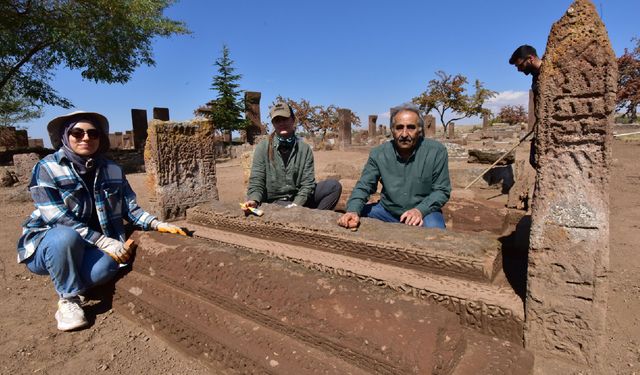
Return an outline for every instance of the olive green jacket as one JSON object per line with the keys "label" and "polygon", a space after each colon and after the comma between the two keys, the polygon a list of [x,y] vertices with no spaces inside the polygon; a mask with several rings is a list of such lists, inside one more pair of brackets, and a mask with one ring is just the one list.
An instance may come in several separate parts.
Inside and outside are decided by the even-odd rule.
{"label": "olive green jacket", "polygon": [[395,149],[394,141],[387,142],[372,149],[361,176],[354,189],[347,203],[346,211],[360,214],[370,195],[376,191],[379,180],[382,184],[380,204],[388,211],[398,217],[408,210],[416,208],[422,213],[423,217],[432,212],[440,210],[449,199],[451,188],[448,166],[448,156],[447,149],[440,143],[431,139],[422,138],[418,142],[414,151],[407,161],[402,160]]}
{"label": "olive green jacket", "polygon": [[268,160],[268,151],[269,143],[268,139],[261,141],[255,148],[251,173],[248,184],[247,198],[260,203],[265,202],[269,203],[278,200],[288,200],[300,206],[304,205],[314,192],[315,188],[315,178],[313,153],[309,145],[301,141],[296,141],[291,153],[289,162],[286,168],[278,149],[279,140],[275,136],[271,146],[273,150],[273,160]]}

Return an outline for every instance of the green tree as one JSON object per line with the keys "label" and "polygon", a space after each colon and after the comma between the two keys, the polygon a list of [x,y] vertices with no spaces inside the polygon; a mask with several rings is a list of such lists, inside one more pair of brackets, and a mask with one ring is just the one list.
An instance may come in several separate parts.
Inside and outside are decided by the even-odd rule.
{"label": "green tree", "polygon": [[638,108],[640,105],[640,38],[634,38],[631,40],[637,44],[632,51],[625,50],[624,54],[617,59],[618,65],[618,85],[617,98],[616,102],[618,111],[624,111],[624,115],[632,122],[636,122],[638,118]]}
{"label": "green tree", "polygon": [[250,122],[242,116],[245,110],[239,83],[242,75],[238,74],[234,74],[235,69],[233,66],[234,62],[229,55],[229,50],[227,46],[223,44],[222,56],[215,61],[217,68],[218,74],[213,77],[213,83],[211,89],[217,92],[217,97],[195,111],[196,115],[204,116],[210,119],[218,130],[227,131],[240,130],[245,128]]}
{"label": "green tree", "polygon": [[[127,82],[136,68],[142,64],[150,66],[155,64],[152,54],[151,43],[155,36],[166,37],[189,32],[183,23],[164,17],[163,10],[172,4],[175,0],[95,0],[89,1],[59,0],[55,1],[1,0],[0,5],[0,84],[0,99],[21,98],[26,105],[33,105],[32,111],[38,111],[38,106],[46,104],[68,108],[73,104],[57,92],[50,84],[55,69],[59,66],[80,70],[83,78],[97,82],[116,83]],[[2,104],[3,109],[12,107]],[[2,116],[13,116],[9,112]]]}
{"label": "green tree", "polygon": [[[482,108],[485,101],[495,95],[495,92],[484,88],[480,81],[476,80],[474,86],[476,91],[472,94],[467,96],[465,86],[467,83],[467,78],[460,74],[453,76],[448,74],[443,71],[436,71],[436,75],[439,79],[433,79],[429,81],[427,90],[418,96],[412,99],[413,103],[417,104],[426,115],[432,110],[436,110],[439,115],[445,134],[447,134],[447,128],[451,123],[464,118],[485,114],[489,114],[489,110]],[[444,118],[447,111],[451,111],[456,117],[445,121]]]}
{"label": "green tree", "polygon": [[9,95],[7,91],[0,92],[0,126],[11,126],[20,122],[25,122],[42,116],[42,111],[41,107],[32,101],[15,95]]}

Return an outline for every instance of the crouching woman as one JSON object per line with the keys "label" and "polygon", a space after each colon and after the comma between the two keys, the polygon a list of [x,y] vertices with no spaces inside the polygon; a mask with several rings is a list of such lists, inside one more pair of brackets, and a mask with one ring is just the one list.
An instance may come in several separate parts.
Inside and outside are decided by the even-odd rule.
{"label": "crouching woman", "polygon": [[144,229],[184,234],[180,228],[160,221],[139,207],[134,193],[119,166],[104,156],[109,149],[109,130],[108,121],[102,114],[79,111],[56,118],[49,123],[47,129],[53,146],[57,151],[39,161],[33,168],[29,189],[36,208],[23,225],[23,232],[17,244],[18,262],[23,263],[33,273],[50,276],[59,298],[57,311],[55,315],[58,329],[64,331],[78,329],[88,324],[80,303],[80,295],[92,287],[108,282],[115,277],[121,265],[128,263],[131,253],[124,247],[125,235],[123,218]]}

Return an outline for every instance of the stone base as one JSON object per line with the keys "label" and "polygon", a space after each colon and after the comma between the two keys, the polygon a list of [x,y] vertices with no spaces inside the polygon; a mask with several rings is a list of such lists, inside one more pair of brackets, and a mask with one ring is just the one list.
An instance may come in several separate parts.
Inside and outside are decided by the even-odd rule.
{"label": "stone base", "polygon": [[264,254],[290,262],[308,264],[310,268],[336,275],[367,281],[415,297],[435,302],[458,314],[465,325],[474,327],[487,334],[512,340],[522,344],[523,302],[512,290],[492,281],[502,272],[502,256],[499,243],[494,237],[480,233],[467,234],[390,224],[366,218],[357,232],[348,231],[335,225],[338,213],[301,208],[287,209],[274,205],[262,205],[265,215],[261,217],[246,216],[233,205],[216,202],[210,205],[191,208],[183,225],[195,231],[194,236],[210,239],[252,252]]}
{"label": "stone base", "polygon": [[[334,374],[400,374],[423,373],[460,374],[530,373],[533,359],[520,345],[486,336],[462,326],[455,315],[431,299],[423,299],[379,287],[374,280],[357,277],[340,277],[341,272],[318,272],[318,263],[277,259],[256,251],[245,251],[252,247],[270,246],[279,250],[280,244],[262,240],[252,243],[252,236],[213,230],[210,236],[221,236],[221,242],[149,232],[137,232],[133,236],[139,244],[132,270],[118,282],[114,302],[115,309],[199,360],[228,368],[231,372],[289,374],[323,373]],[[237,236],[233,241],[242,245],[230,246],[228,236]]]}

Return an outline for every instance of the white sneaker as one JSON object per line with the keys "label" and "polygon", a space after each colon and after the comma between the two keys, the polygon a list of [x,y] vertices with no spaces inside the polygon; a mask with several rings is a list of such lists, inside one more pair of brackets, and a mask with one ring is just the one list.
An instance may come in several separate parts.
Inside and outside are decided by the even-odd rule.
{"label": "white sneaker", "polygon": [[84,312],[80,304],[81,302],[79,297],[72,297],[68,298],[61,298],[58,302],[58,309],[55,315],[57,322],[57,328],[62,331],[69,331],[86,326],[88,322],[85,317]]}

